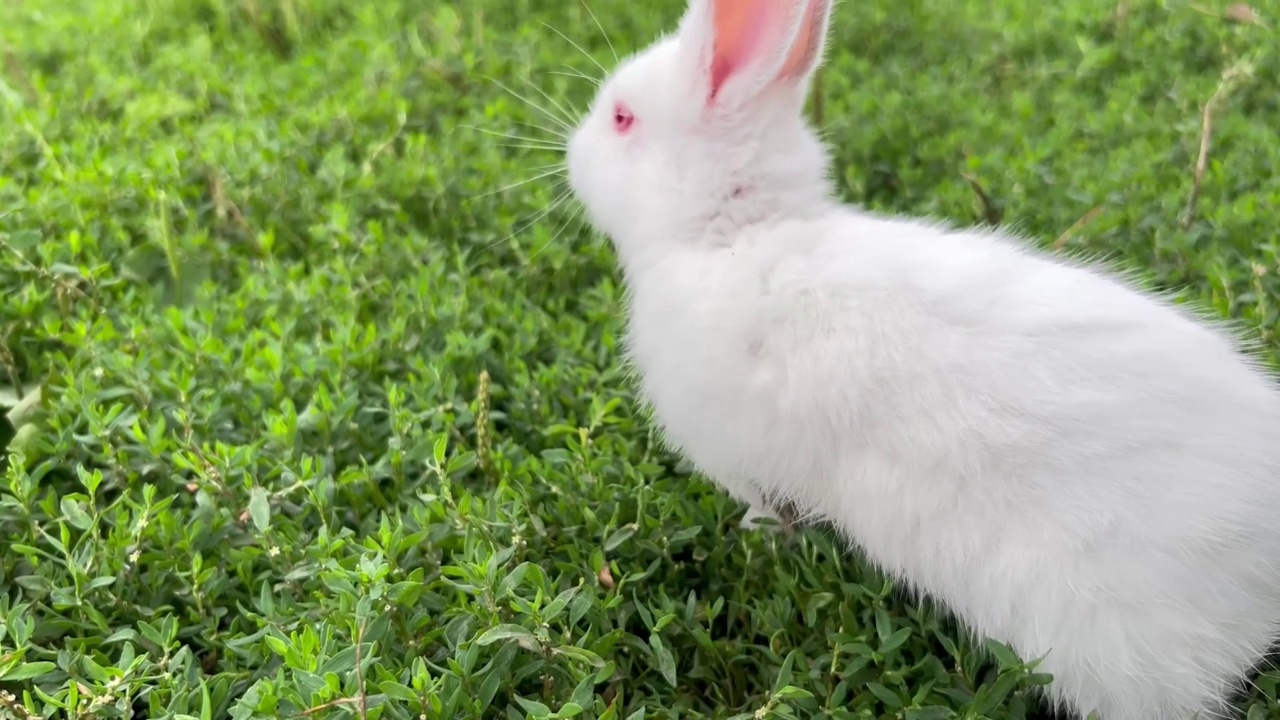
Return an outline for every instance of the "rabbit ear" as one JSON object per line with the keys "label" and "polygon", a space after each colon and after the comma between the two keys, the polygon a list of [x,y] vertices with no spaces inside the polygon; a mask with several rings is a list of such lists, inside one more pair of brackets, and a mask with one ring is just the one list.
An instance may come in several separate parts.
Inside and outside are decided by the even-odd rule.
{"label": "rabbit ear", "polygon": [[691,39],[700,50],[699,59],[708,104],[732,104],[752,98],[774,83],[804,83],[820,60],[831,7],[831,0],[693,0],[685,32],[695,35]]}
{"label": "rabbit ear", "polygon": [[779,74],[779,79],[805,82],[821,61],[828,29],[832,0],[809,0],[807,7],[796,36],[792,41],[791,50],[784,65]]}

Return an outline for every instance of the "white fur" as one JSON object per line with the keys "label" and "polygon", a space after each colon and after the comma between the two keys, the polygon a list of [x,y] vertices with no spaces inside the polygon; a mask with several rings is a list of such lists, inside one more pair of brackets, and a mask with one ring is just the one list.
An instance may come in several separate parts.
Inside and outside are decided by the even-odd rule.
{"label": "white fur", "polygon": [[[1280,625],[1280,393],[1227,332],[1099,266],[1053,257],[1010,235],[869,214],[831,200],[824,150],[799,112],[808,77],[749,90],[708,106],[706,76],[711,34],[707,0],[693,0],[681,30],[627,61],[609,78],[569,145],[570,180],[594,224],[613,238],[629,290],[628,348],[644,392],[668,441],[735,496],[759,506],[762,492],[792,499],[799,513],[827,519],[896,579],[947,604],[974,632],[1005,642],[1055,676],[1048,695],[1055,704],[1083,715],[1095,710],[1102,720],[1180,720],[1227,713],[1225,698],[1261,658]],[[623,136],[611,126],[616,101],[633,109],[637,123]],[[766,80],[770,64],[744,70]]]}

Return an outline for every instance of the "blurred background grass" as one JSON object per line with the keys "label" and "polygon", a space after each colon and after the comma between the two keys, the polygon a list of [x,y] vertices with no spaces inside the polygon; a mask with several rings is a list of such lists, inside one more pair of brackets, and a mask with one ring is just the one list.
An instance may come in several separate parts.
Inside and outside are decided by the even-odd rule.
{"label": "blurred background grass", "polygon": [[[499,86],[582,107],[592,86],[564,73],[600,73],[569,39],[608,67],[611,47],[580,2],[391,0],[7,0],[0,9],[0,401],[0,440],[11,450],[0,491],[0,717],[647,717],[1014,718],[1043,716],[1031,688],[1047,679],[957,630],[942,613],[895,590],[820,528],[788,537],[736,529],[740,509],[658,447],[618,360],[620,289],[610,249],[560,209],[531,224],[557,195],[550,181],[491,192],[530,177],[555,154],[509,147],[470,126],[507,134],[550,122]],[[884,210],[1013,226],[1062,251],[1104,254],[1255,329],[1274,358],[1280,214],[1278,5],[1099,0],[1051,3],[849,0],[839,5],[815,115],[833,149],[838,190],[849,200]],[[589,0],[618,52],[637,50],[677,21],[682,1]],[[1280,718],[1272,673],[1244,701],[1249,718]],[[1208,160],[1196,181],[1207,106],[1214,94]]]}

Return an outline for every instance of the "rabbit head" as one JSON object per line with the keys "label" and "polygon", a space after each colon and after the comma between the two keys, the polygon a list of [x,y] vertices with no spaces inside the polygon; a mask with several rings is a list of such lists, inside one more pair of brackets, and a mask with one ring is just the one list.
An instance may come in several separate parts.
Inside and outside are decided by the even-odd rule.
{"label": "rabbit head", "polygon": [[678,30],[623,62],[601,85],[589,111],[572,133],[566,150],[570,184],[594,226],[611,237],[624,263],[671,248],[672,243],[730,244],[736,229],[780,215],[794,215],[827,199],[827,157],[825,149],[802,115],[811,75],[821,61],[832,0],[692,0]]}

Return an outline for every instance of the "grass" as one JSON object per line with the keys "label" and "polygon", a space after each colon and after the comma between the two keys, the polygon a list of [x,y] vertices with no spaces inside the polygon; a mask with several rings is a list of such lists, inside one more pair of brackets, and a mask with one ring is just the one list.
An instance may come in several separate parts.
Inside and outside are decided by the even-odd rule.
{"label": "grass", "polygon": [[[511,147],[466,125],[504,133],[549,121],[487,79],[581,105],[592,88],[555,70],[598,71],[544,21],[608,64],[610,47],[579,2],[390,0],[10,0],[0,4],[0,411],[0,446],[9,450],[0,474],[0,717],[625,718],[1029,718],[1041,715],[1033,689],[1047,679],[1004,650],[960,632],[941,610],[905,596],[819,528],[787,535],[737,529],[743,510],[659,447],[619,360],[621,291],[610,248],[559,209],[530,224],[558,191],[548,179],[490,195],[556,157]],[[818,114],[835,151],[838,188],[849,200],[888,210],[1010,225],[1064,251],[1104,253],[1255,328],[1273,359],[1280,299],[1279,7],[1148,0],[985,1],[847,0],[839,5]],[[618,51],[640,47],[676,20],[683,1],[591,0]],[[1249,719],[1280,718],[1276,673],[1263,674],[1242,705]]]}

